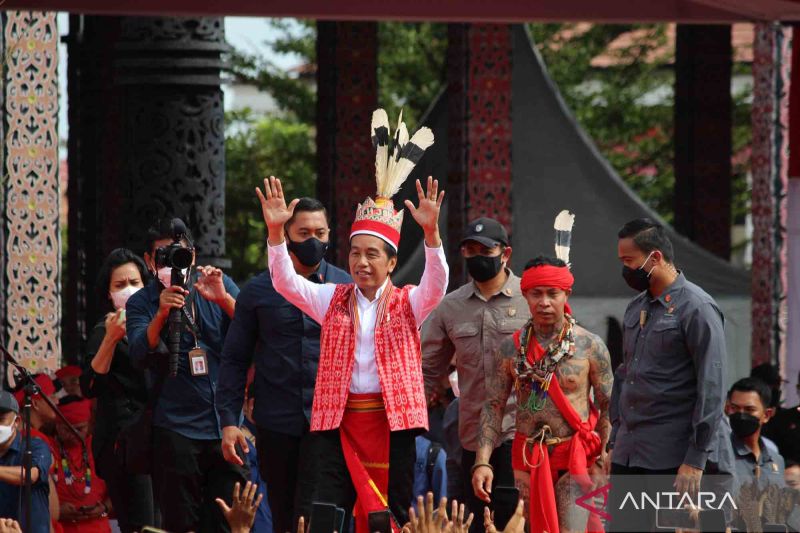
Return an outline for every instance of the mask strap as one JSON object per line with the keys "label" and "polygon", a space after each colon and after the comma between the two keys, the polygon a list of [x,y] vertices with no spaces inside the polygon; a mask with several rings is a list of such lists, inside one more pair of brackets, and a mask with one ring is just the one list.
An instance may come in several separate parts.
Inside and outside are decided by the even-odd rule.
{"label": "mask strap", "polygon": [[[645,266],[650,259],[654,253],[656,251],[651,251],[643,263],[643,264],[638,268],[643,270]],[[653,266],[653,267],[647,274],[649,278],[650,276],[656,267],[657,266]]]}

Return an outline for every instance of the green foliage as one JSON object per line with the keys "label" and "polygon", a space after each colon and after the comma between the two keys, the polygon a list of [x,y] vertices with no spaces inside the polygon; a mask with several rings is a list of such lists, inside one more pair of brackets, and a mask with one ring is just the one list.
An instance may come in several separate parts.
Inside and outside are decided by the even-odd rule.
{"label": "green foliage", "polygon": [[[259,207],[252,190],[264,176],[275,174],[282,179],[287,197],[311,196],[315,194],[316,166],[314,142],[316,99],[313,69],[316,59],[316,24],[312,21],[288,21],[284,19],[267,21],[279,36],[268,44],[275,54],[297,57],[299,67],[312,67],[286,71],[264,58],[239,52],[232,53],[233,73],[241,81],[251,83],[273,96],[279,110],[274,116],[256,117],[249,113],[228,113],[226,139],[226,235],[227,253],[233,264],[230,275],[241,282],[265,267],[264,230]],[[380,23],[379,28],[379,105],[386,107],[390,117],[395,117],[402,106],[406,124],[413,130],[424,112],[444,85],[446,76],[444,57],[447,44],[446,25],[423,23],[412,24]]]}
{"label": "green foliage", "polygon": [[378,26],[379,51],[378,56],[378,73],[379,105],[386,109],[391,121],[396,119],[402,107],[403,117],[411,133],[419,126],[419,120],[445,85],[447,75],[445,61],[447,45],[447,26],[443,24],[382,22]]}
{"label": "green foliage", "polygon": [[[674,49],[667,45],[666,24],[596,25],[573,24],[531,24],[530,29],[549,71],[569,106],[604,155],[629,186],[648,204],[670,223],[673,219],[674,183],[674,109],[673,90],[675,78],[671,64],[674,58]],[[733,115],[733,151],[736,155],[748,146],[751,138],[749,97],[751,92],[746,90],[734,96]],[[732,220],[740,224],[749,208],[749,188],[746,177],[749,167],[749,157],[734,158],[733,181]],[[605,65],[592,65],[592,60],[600,56],[614,59]]]}
{"label": "green foliage", "polygon": [[248,112],[228,113],[226,139],[226,242],[227,254],[232,260],[232,268],[229,273],[233,279],[242,282],[252,275],[264,269],[266,265],[265,246],[265,230],[259,203],[254,193],[254,188],[262,183],[263,178],[272,175],[281,177],[286,195],[290,198],[314,195],[314,185],[316,180],[313,137],[313,131],[310,126],[299,121],[276,117],[255,117]]}
{"label": "green foliage", "polygon": [[[666,24],[595,25],[570,23],[566,24],[531,24],[530,29],[549,71],[572,111],[606,158],[627,183],[650,206],[668,221],[673,221],[674,158],[673,125],[674,49],[668,45]],[[316,24],[312,21],[283,20],[268,22],[279,36],[269,43],[275,55],[288,54],[298,58],[298,66],[312,67],[288,72],[262,57],[233,54],[234,74],[268,92],[279,105],[278,116],[259,119],[249,116],[230,117],[227,151],[227,219],[229,255],[234,259],[234,277],[241,279],[263,267],[263,226],[252,191],[256,179],[272,172],[283,177],[289,196],[314,193],[316,160],[313,138],[316,100],[313,73],[316,57]],[[378,27],[378,70],[379,104],[387,109],[390,117],[395,117],[402,106],[405,121],[412,131],[446,82],[447,26],[442,24],[381,22]],[[733,153],[746,155],[734,158],[732,221],[741,223],[749,208],[749,187],[746,178],[750,163],[745,151],[750,142],[750,107],[747,101],[752,90],[734,96]],[[603,65],[591,64],[599,56],[612,59]],[[747,67],[735,65],[735,72]]]}

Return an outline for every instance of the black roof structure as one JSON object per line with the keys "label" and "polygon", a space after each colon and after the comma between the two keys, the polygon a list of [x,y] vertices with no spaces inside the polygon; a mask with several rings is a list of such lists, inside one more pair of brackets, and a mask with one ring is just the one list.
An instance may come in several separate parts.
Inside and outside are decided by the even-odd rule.
{"label": "black roof structure", "polygon": [[[621,266],[617,257],[617,231],[626,221],[640,217],[649,217],[665,224],[673,241],[677,266],[713,296],[750,296],[750,274],[713,255],[677,233],[635,195],[604,158],[568,108],[523,25],[516,25],[513,32],[512,110],[513,116],[512,161],[513,248],[512,267],[518,274],[527,260],[539,254],[553,255],[553,221],[560,210],[567,209],[576,215],[571,252],[571,262],[576,281],[573,294],[578,297],[629,297],[633,294],[620,277]],[[441,93],[423,120],[434,132],[436,141],[423,158],[396,199],[397,207],[414,192],[413,180],[433,175],[447,186],[448,149],[447,132],[448,119],[446,93]],[[400,253],[400,269],[394,277],[397,284],[418,283],[424,263],[421,232],[409,215],[404,222]],[[446,229],[446,212],[441,227]],[[712,206],[716,198],[708,198]]]}

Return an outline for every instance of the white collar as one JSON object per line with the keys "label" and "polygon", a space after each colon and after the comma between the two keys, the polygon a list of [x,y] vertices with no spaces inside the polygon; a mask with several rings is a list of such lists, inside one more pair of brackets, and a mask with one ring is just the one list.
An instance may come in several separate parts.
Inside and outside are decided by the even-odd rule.
{"label": "white collar", "polygon": [[362,299],[364,303],[368,305],[376,303],[380,298],[383,292],[386,288],[390,280],[388,275],[386,279],[380,288],[376,291],[375,298],[371,301],[366,298],[358,286],[355,287],[356,293],[357,298]]}

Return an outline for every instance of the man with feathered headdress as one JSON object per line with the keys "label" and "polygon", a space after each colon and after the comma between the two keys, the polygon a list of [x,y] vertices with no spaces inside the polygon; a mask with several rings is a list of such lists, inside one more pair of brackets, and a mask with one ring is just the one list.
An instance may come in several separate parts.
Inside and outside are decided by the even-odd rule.
{"label": "man with feathered headdress", "polygon": [[403,213],[395,211],[392,199],[434,138],[429,128],[422,128],[410,139],[401,119],[392,140],[386,112],[380,108],[372,115],[372,139],[377,151],[376,162],[377,199],[368,198],[358,207],[350,236],[349,270],[355,283],[317,285],[295,274],[286,247],[283,228],[298,200],[286,205],[280,181],[273,177],[264,181],[265,192],[257,191],[268,230],[269,266],[275,290],[322,325],[320,357],[311,418],[311,431],[318,432],[318,452],[321,458],[317,499],[350,510],[356,500],[357,531],[367,533],[367,513],[389,507],[399,524],[405,523],[412,493],[415,435],[428,426],[421,362],[419,327],[444,296],[448,281],[448,270],[438,229],[438,218],[444,192],[438,193],[438,182],[428,177],[427,194],[417,180],[418,208],[409,200],[404,203],[425,234],[426,266],[419,286],[394,287],[389,276],[396,267]]}
{"label": "man with feathered headdress", "polygon": [[613,378],[608,350],[599,337],[577,325],[567,301],[575,281],[569,267],[569,250],[574,216],[563,210],[556,219],[556,258],[539,256],[527,264],[519,285],[530,309],[532,320],[500,346],[496,354],[496,374],[487,378],[487,399],[482,412],[480,434],[472,482],[477,497],[489,502],[493,473],[489,458],[500,437],[503,411],[514,385],[517,400],[516,433],[512,449],[512,461],[516,484],[526,504],[526,513],[531,532],[603,531],[597,515],[576,504],[576,496],[590,491],[602,475],[603,452],[611,432],[608,410]]}

